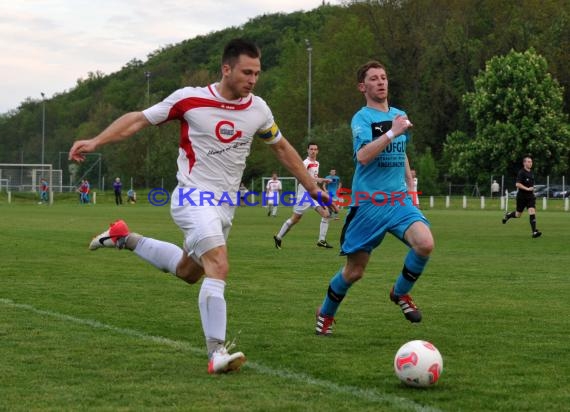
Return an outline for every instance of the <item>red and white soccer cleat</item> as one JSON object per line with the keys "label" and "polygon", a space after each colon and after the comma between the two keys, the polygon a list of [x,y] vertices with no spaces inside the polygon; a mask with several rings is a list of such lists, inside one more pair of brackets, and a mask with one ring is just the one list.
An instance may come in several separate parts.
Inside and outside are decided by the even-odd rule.
{"label": "red and white soccer cleat", "polygon": [[130,234],[129,229],[127,225],[124,221],[120,219],[112,223],[111,222],[109,229],[102,233],[92,239],[89,245],[89,250],[96,250],[100,248],[107,247],[122,249],[125,247],[126,237]]}

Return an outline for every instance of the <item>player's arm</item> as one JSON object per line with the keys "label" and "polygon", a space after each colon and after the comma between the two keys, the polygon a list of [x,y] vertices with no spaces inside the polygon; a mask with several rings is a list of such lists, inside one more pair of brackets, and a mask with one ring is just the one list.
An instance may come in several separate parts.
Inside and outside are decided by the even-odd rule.
{"label": "player's arm", "polygon": [[521,190],[526,191],[532,192],[534,191],[534,187],[527,187],[522,184],[523,183],[517,182],[516,183],[516,187]]}
{"label": "player's arm", "polygon": [[317,185],[315,181],[307,172],[301,158],[297,152],[285,138],[281,138],[280,140],[270,146],[280,163],[284,166],[297,178],[299,182],[310,194],[315,200],[322,200],[323,203],[329,203],[329,197],[327,193],[322,191]]}
{"label": "player's arm", "polygon": [[152,124],[147,119],[142,112],[130,112],[118,118],[99,134],[91,139],[83,140],[79,140],[74,143],[69,153],[69,159],[80,162],[85,159],[84,154],[95,151],[99,147],[108,144],[125,140],[144,128]]}
{"label": "player's arm", "polygon": [[366,165],[376,158],[392,141],[395,138],[406,132],[412,125],[405,116],[397,115],[393,120],[391,129],[387,132],[371,142],[363,146],[357,151],[356,156],[357,159],[361,164]]}

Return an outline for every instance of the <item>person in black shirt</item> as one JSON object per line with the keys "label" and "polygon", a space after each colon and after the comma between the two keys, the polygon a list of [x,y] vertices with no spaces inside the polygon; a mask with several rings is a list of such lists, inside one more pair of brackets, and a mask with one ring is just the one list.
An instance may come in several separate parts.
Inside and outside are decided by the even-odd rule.
{"label": "person in black shirt", "polygon": [[532,238],[539,238],[543,233],[536,228],[536,199],[534,193],[534,187],[535,183],[534,179],[534,175],[531,169],[533,165],[533,159],[529,156],[525,156],[523,159],[523,168],[518,173],[516,183],[517,190],[516,203],[516,211],[507,212],[502,220],[503,225],[511,218],[519,218],[526,207],[528,210],[530,223],[532,231]]}

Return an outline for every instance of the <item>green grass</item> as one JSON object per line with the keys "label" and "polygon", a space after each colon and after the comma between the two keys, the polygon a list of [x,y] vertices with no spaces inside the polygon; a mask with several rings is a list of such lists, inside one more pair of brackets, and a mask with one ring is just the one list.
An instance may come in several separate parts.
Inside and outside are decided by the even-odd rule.
{"label": "green grass", "polygon": [[[278,220],[266,217],[262,208],[238,208],[229,242],[231,268],[226,293],[228,305],[228,339],[239,335],[238,346],[250,359],[240,373],[212,377],[205,372],[207,362],[197,303],[199,285],[191,286],[158,271],[127,251],[103,250],[88,252],[86,243],[116,218],[125,218],[132,229],[146,235],[181,244],[181,234],[170,219],[168,208],[143,205],[116,207],[108,203],[82,207],[72,198],[49,207],[29,200],[0,206],[0,411],[120,410],[273,411],[407,411],[411,410],[480,411],[554,411],[568,409],[568,334],[570,330],[567,302],[570,295],[569,213],[538,210],[538,225],[545,235],[531,240],[527,215],[502,226],[500,211],[458,210],[426,210],[436,239],[436,250],[413,294],[425,317],[421,324],[411,325],[388,299],[388,291],[402,265],[406,249],[391,236],[373,254],[366,276],[350,290],[338,313],[335,334],[331,339],[314,336],[314,310],[322,302],[330,277],[344,262],[337,254],[341,221],[332,222],[328,238],[337,248],[330,250],[317,249],[318,215],[308,213],[284,240],[283,250],[274,250],[272,237],[291,210],[281,207]],[[444,356],[444,372],[438,385],[425,391],[402,386],[393,374],[392,359],[400,345],[412,339],[432,340]]]}

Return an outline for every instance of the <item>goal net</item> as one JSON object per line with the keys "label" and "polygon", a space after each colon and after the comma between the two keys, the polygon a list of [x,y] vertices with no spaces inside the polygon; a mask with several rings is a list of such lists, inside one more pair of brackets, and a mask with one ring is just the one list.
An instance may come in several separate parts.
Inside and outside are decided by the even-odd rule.
{"label": "goal net", "polygon": [[46,179],[50,192],[62,192],[62,170],[53,170],[52,164],[17,164],[5,163],[0,165],[0,191],[13,192],[39,192],[42,178]]}

